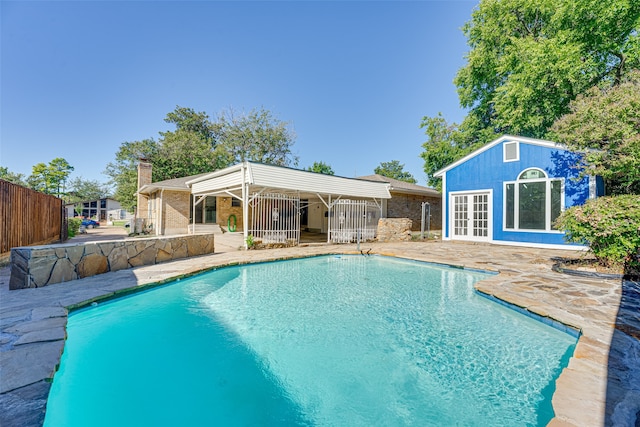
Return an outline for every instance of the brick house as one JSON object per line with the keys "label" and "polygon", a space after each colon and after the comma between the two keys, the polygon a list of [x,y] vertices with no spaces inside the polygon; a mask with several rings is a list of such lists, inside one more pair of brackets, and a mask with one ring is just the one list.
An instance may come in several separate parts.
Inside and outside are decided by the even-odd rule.
{"label": "brick house", "polygon": [[221,228],[244,233],[245,239],[250,235],[276,242],[299,241],[301,230],[326,234],[328,241],[340,242],[374,238],[379,218],[387,217],[389,213],[413,219],[415,229],[420,229],[421,202],[428,201],[431,205],[432,225],[439,225],[439,195],[435,190],[382,177],[346,178],[277,166],[246,162],[213,172],[152,183],[151,176],[152,167],[149,163],[139,162],[137,218],[143,220],[149,230],[158,235],[184,234],[194,232],[220,232]]}
{"label": "brick house", "polygon": [[360,179],[372,181],[384,182],[390,185],[389,190],[391,195],[391,199],[385,201],[386,207],[386,217],[391,218],[408,218],[412,220],[412,230],[417,231],[421,230],[422,212],[422,203],[427,202],[429,208],[427,211],[430,215],[430,230],[441,230],[441,206],[442,195],[435,189],[405,182],[377,174],[372,175],[357,177]]}

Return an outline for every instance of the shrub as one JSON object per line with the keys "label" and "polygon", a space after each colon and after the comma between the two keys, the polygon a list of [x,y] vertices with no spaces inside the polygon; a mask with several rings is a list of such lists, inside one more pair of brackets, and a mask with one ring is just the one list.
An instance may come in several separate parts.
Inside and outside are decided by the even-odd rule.
{"label": "shrub", "polygon": [[622,266],[636,268],[638,263],[638,253],[640,249],[640,195],[620,195],[622,196],[604,197],[588,201],[583,205],[570,208],[561,214],[556,223],[558,228],[566,230],[565,240],[589,245],[591,251],[600,263],[607,266]]}
{"label": "shrub", "polygon": [[79,218],[69,218],[68,221],[67,230],[68,238],[72,238],[73,237],[78,233],[82,220]]}

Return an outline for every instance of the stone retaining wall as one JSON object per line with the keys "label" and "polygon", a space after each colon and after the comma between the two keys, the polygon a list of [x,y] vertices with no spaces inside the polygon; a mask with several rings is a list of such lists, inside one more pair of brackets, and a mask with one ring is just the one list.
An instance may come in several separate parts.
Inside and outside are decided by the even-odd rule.
{"label": "stone retaining wall", "polygon": [[412,221],[407,218],[380,218],[378,223],[377,238],[379,242],[411,241],[411,233]]}
{"label": "stone retaining wall", "polygon": [[9,289],[35,288],[118,270],[145,265],[149,265],[194,256],[214,253],[214,234],[206,235],[188,235],[153,238],[136,239],[70,244],[51,246],[19,247],[11,249],[11,273]]}

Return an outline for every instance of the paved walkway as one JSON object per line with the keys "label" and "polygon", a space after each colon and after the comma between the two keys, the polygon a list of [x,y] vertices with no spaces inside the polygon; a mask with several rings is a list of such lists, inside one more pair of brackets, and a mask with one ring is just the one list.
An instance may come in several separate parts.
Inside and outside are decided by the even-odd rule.
{"label": "paved walkway", "polygon": [[[430,241],[424,242],[362,244],[361,248],[373,253],[501,272],[475,285],[478,290],[514,304],[531,312],[581,329],[582,333],[573,356],[556,383],[556,390],[552,401],[556,416],[549,426],[639,426],[640,406],[640,284],[626,281],[580,278],[551,271],[551,256],[576,256],[576,252]],[[173,262],[119,271],[38,289],[8,290],[7,269],[0,271],[0,426],[39,426],[42,422],[51,379],[63,350],[68,309],[131,289],[168,281],[175,277],[192,274],[216,266],[335,253],[358,253],[356,245],[322,245],[258,251],[239,251],[242,240],[232,234],[217,236],[216,245],[217,253]]]}

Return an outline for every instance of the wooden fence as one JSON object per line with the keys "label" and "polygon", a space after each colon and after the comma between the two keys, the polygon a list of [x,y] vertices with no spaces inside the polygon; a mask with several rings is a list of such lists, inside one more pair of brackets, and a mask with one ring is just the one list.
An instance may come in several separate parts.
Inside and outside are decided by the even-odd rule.
{"label": "wooden fence", "polygon": [[12,247],[27,246],[51,243],[57,241],[66,240],[66,217],[62,200],[56,197],[38,192],[0,179],[0,256],[8,254]]}

